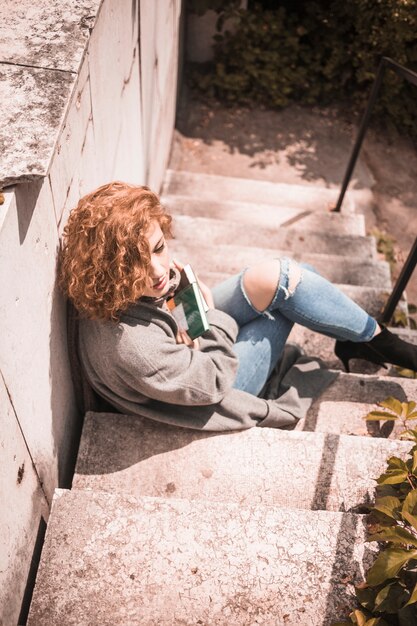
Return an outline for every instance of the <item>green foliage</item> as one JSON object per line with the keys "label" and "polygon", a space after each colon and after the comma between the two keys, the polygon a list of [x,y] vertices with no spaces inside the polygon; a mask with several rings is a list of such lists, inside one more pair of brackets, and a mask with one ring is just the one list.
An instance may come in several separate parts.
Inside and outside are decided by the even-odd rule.
{"label": "green foliage", "polygon": [[[409,315],[414,315],[416,312],[416,307],[412,304],[408,304],[407,308],[409,314],[405,311],[399,308],[395,309],[391,322],[392,326],[395,327],[417,329],[417,324],[416,320]],[[410,369],[406,371],[411,371]],[[413,378],[415,376],[410,376]]]}
{"label": "green foliage", "polygon": [[371,231],[371,234],[375,237],[377,250],[380,254],[384,255],[385,260],[390,263],[391,271],[395,268],[397,261],[395,251],[395,247],[394,245],[396,240],[390,235],[384,231],[383,231],[376,228]]}
{"label": "green foliage", "polygon": [[[350,621],[340,622],[332,626],[340,626],[352,623],[363,626],[415,626],[417,622],[417,430],[407,430],[402,434],[404,438],[414,443],[406,461],[394,456],[388,459],[386,471],[377,480],[375,504],[370,509],[368,542],[379,542],[381,551],[367,573],[365,582],[356,587],[356,597],[360,607],[350,613]],[[370,412],[365,419],[401,419],[406,426],[409,420],[417,419],[416,402],[402,402],[390,396],[378,405],[386,410]]]}
{"label": "green foliage", "polygon": [[[397,263],[397,257],[395,251],[395,238],[384,231],[374,228],[371,232],[376,241],[376,246],[379,253],[384,255],[385,260],[390,264],[391,272],[393,272]],[[413,330],[417,329],[417,321],[410,315],[415,315],[417,308],[415,304],[407,304],[408,313],[402,309],[398,308],[394,311],[391,322],[392,326],[399,328],[412,328]],[[402,375],[411,378],[415,378],[414,373],[409,370],[402,370]]]}
{"label": "green foliage", "polygon": [[[377,251],[384,256],[385,260],[390,264],[391,273],[394,271],[397,263],[397,259],[395,249],[395,244],[396,240],[391,235],[376,228],[371,231],[371,235],[375,236]],[[398,307],[394,312],[391,322],[392,326],[406,328],[417,329],[417,321],[410,315],[414,315],[417,311],[417,307],[411,303],[407,305],[408,313],[404,310]],[[404,372],[403,376],[415,378],[415,376]],[[411,372],[411,370],[402,370],[406,372]]]}
{"label": "green foliage", "polygon": [[[362,107],[368,96],[381,56],[388,56],[412,69],[417,67],[417,0],[332,0],[315,0],[305,3],[289,3],[274,10],[264,10],[257,4],[254,9],[244,10],[228,5],[219,14],[214,61],[211,71],[203,73],[196,70],[192,73],[192,83],[204,93],[219,97],[229,103],[262,103],[271,107],[283,107],[294,101],[307,104],[347,101]],[[416,88],[408,84],[391,71],[387,71],[374,114],[384,117],[385,121],[417,136],[415,120],[415,106]]]}
{"label": "green foliage", "polygon": [[389,421],[396,421],[401,420],[405,429],[408,426],[407,421],[417,419],[416,402],[412,401],[406,402],[401,402],[393,397],[389,397],[377,404],[384,410],[376,410],[372,411],[365,416],[366,421],[378,421],[382,420]]}

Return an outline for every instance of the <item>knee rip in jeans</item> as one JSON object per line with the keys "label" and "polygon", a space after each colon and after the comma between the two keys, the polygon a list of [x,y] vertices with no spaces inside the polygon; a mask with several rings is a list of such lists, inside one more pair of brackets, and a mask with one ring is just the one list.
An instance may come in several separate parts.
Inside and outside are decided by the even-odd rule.
{"label": "knee rip in jeans", "polygon": [[280,285],[285,294],[285,300],[286,300],[294,295],[297,287],[300,283],[302,278],[302,272],[301,268],[297,263],[293,261],[289,261],[288,268],[288,286]]}

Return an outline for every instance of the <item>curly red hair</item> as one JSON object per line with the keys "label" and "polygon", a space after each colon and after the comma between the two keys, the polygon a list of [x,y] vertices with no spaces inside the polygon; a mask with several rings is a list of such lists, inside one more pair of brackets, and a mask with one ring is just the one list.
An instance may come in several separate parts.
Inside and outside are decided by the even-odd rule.
{"label": "curly red hair", "polygon": [[158,196],[145,186],[136,186],[121,182],[112,182],[83,197],[72,211],[64,230],[62,247],[60,255],[59,284],[80,314],[91,319],[116,320],[124,310],[142,296],[147,282],[150,263],[150,252],[146,234],[152,221],[158,222],[165,236],[171,236],[171,219],[160,203]]}

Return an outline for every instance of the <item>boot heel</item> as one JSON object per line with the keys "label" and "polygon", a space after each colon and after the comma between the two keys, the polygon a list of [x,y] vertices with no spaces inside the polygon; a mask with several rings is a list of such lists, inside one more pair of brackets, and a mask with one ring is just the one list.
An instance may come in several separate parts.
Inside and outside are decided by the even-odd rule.
{"label": "boot heel", "polygon": [[351,355],[345,353],[349,352],[348,346],[343,342],[336,341],[336,343],[334,351],[336,355],[342,363],[346,372],[350,374],[349,360],[350,362]]}
{"label": "boot heel", "polygon": [[349,360],[350,359],[340,359],[345,369],[346,374],[347,373],[350,373]]}

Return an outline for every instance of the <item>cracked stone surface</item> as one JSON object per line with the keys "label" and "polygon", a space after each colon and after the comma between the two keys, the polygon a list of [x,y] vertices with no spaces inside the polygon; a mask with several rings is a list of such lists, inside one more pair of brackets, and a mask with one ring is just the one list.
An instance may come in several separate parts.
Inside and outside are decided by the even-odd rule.
{"label": "cracked stone surface", "polygon": [[138,417],[118,414],[87,413],[72,488],[122,492],[139,495],[210,500],[246,504],[271,505],[304,509],[348,511],[366,502],[372,501],[376,477],[385,469],[387,457],[394,455],[405,457],[412,443],[322,433],[292,432],[266,428],[257,428],[242,432],[210,434],[162,425]]}
{"label": "cracked stone surface", "polygon": [[[274,248],[284,250],[291,250],[293,254],[307,252],[325,254],[345,255],[347,248],[351,256],[364,261],[376,259],[376,246],[374,238],[361,236],[329,234],[325,232],[315,232],[306,230],[281,227],[275,230],[259,225],[256,231],[256,247]],[[196,217],[185,215],[177,215],[174,220],[174,235],[183,241],[206,244],[217,245],[238,243],[243,246],[252,246],[254,242],[253,232],[243,220],[235,222],[213,218]]]}
{"label": "cracked stone surface", "polygon": [[[318,187],[313,190],[307,186],[303,185],[280,183],[242,178],[238,178],[177,170],[167,170],[163,190],[163,195],[167,196],[176,194],[188,196],[200,197],[217,202],[221,198],[226,198],[233,201],[250,202],[258,204],[261,198],[263,204],[296,208],[308,206],[309,211],[324,210],[334,205],[337,198],[337,191],[323,187]],[[348,195],[343,211],[348,214],[353,212],[353,199]]]}
{"label": "cracked stone surface", "polygon": [[64,3],[58,0],[38,0],[34,3],[29,0],[22,0],[17,3],[10,0],[4,0],[0,7],[0,90],[1,112],[0,143],[0,188],[17,183],[31,181],[45,176],[48,172],[57,136],[61,126],[87,43],[101,0],[70,0]]}
{"label": "cracked stone surface", "polygon": [[53,150],[76,75],[70,72],[55,71],[0,64],[0,100],[2,104],[2,123],[0,133],[0,187],[22,182],[34,180],[47,174]]}
{"label": "cracked stone surface", "polygon": [[[402,402],[416,399],[417,391],[417,385],[415,380],[397,376],[387,376],[373,375],[363,376],[356,374],[341,374],[323,393],[320,398],[313,402],[306,417],[297,424],[297,430],[372,436],[379,438],[395,438],[406,429],[403,424],[390,422],[389,428],[382,426],[382,422],[366,422],[363,417],[370,411],[377,409],[377,403],[382,401],[391,395]],[[410,332],[398,333],[403,337],[409,336]]]}
{"label": "cracked stone surface", "polygon": [[76,72],[78,71],[90,30],[93,26],[95,18],[102,0],[67,0],[63,2],[59,0],[20,0],[16,2],[12,0],[2,0],[0,8],[0,63],[7,63]]}
{"label": "cracked stone surface", "polygon": [[373,561],[375,544],[364,544],[364,518],[358,515],[317,511],[296,511],[271,507],[243,507],[238,505],[128,496],[75,490],[58,492],[54,505],[28,622],[28,626],[56,626],[59,622],[71,626],[126,626],[186,625],[275,626],[329,626],[334,619],[345,617],[352,603],[353,584],[363,580],[363,573]]}
{"label": "cracked stone surface", "polygon": [[[229,196],[225,194],[216,198],[206,199],[201,191],[196,190],[198,201],[191,195],[170,195],[164,192],[160,199],[172,215],[186,215],[190,217],[207,217],[242,223],[271,230],[289,226],[293,229],[297,229],[337,235],[365,235],[364,215],[352,213],[340,214],[311,210],[310,202],[304,204],[299,200],[299,208],[282,205],[282,198],[274,205],[264,203],[264,196],[259,189],[258,193],[263,202],[249,201],[240,199],[230,200],[222,199]],[[256,181],[252,181],[252,186],[256,191],[257,185]],[[217,177],[214,182],[214,187],[217,187]],[[183,194],[187,189],[181,188]],[[182,182],[178,181],[178,189]]]}

